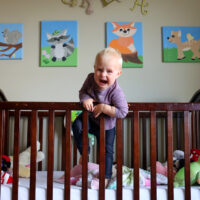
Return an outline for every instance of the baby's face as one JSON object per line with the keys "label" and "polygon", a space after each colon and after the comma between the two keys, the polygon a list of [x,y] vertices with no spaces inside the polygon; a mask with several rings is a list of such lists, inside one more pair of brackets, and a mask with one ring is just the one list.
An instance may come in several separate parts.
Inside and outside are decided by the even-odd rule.
{"label": "baby's face", "polygon": [[108,56],[110,57],[103,58],[99,58],[97,65],[94,68],[95,74],[94,72],[94,77],[95,81],[98,86],[100,90],[104,90],[111,86],[120,75],[121,73],[121,69],[118,60],[113,56]]}

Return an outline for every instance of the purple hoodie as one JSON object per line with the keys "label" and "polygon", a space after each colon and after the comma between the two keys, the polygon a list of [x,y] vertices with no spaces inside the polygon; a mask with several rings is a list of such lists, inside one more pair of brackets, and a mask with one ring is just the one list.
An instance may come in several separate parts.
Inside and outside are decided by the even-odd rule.
{"label": "purple hoodie", "polygon": [[[94,99],[96,103],[103,103],[108,105],[115,106],[116,110],[116,117],[111,117],[107,115],[105,115],[105,130],[107,130],[111,129],[115,127],[116,119],[117,118],[123,118],[127,115],[128,111],[128,105],[124,94],[122,90],[119,86],[116,80],[113,85],[112,85],[108,88],[102,91],[98,90],[98,87],[94,79],[94,73],[90,73],[86,79],[82,87],[79,92],[79,96],[81,104],[84,100],[91,98]],[[94,118],[92,112],[89,116],[95,123],[99,124],[99,117],[95,118]]]}

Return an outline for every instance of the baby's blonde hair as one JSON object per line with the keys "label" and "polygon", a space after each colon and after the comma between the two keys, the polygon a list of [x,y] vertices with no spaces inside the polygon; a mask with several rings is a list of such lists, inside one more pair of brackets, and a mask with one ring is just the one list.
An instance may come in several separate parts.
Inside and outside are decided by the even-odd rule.
{"label": "baby's blonde hair", "polygon": [[97,54],[95,59],[95,63],[94,66],[97,66],[99,59],[104,57],[105,58],[111,56],[116,57],[118,59],[119,63],[120,71],[122,67],[122,62],[123,62],[121,54],[118,50],[110,47],[108,47],[102,50],[98,53]]}

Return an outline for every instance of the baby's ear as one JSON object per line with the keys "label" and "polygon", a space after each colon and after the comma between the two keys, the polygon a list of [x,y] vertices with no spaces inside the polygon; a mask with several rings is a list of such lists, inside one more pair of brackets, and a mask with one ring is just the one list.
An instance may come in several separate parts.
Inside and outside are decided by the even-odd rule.
{"label": "baby's ear", "polygon": [[122,70],[119,70],[118,73],[118,77],[122,74]]}

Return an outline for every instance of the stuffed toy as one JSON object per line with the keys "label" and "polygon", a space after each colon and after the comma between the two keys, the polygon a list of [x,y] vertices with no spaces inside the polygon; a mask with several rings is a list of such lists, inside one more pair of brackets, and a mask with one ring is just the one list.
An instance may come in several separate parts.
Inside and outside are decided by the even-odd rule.
{"label": "stuffed toy", "polygon": [[[29,178],[30,176],[30,167],[31,151],[31,147],[28,147],[27,149],[19,154],[19,177]],[[44,158],[44,153],[41,151],[39,151],[40,147],[40,144],[37,140],[37,153],[36,162],[39,162],[43,160]],[[11,164],[11,168],[13,168],[13,156],[10,156]]]}
{"label": "stuffed toy", "polygon": [[[95,163],[92,163],[88,162],[88,187],[92,189],[99,189],[99,178],[98,180],[99,174],[99,165]],[[70,174],[71,178],[70,179],[70,183],[71,185],[82,186],[82,165],[78,164],[80,165],[77,165],[71,169]],[[64,175],[62,175],[62,176],[54,180],[54,181],[59,183],[64,184]]]}
{"label": "stuffed toy", "polygon": [[1,169],[2,171],[7,172],[11,165],[11,162],[9,156],[5,155],[2,155]]}
{"label": "stuffed toy", "polygon": [[198,161],[198,159],[200,155],[200,150],[198,149],[191,149],[191,159],[189,160],[194,161]]}
{"label": "stuffed toy", "polygon": [[[130,187],[132,188],[134,184],[134,169],[132,168],[128,168],[127,166],[123,166],[122,169],[122,183],[123,187]],[[139,182],[140,186],[150,186],[151,184],[151,175],[149,171],[139,168]],[[167,184],[168,182],[167,177],[166,177],[161,174],[156,173],[156,182],[158,185],[163,184]],[[116,189],[117,187],[117,178],[115,174],[114,178],[112,175],[112,177],[107,188],[110,189]],[[118,165],[115,165],[115,169],[117,166]]]}
{"label": "stuffed toy", "polygon": [[13,182],[13,180],[12,176],[10,176],[10,174],[2,170],[1,173],[1,184],[5,184],[3,185],[8,184]]}
{"label": "stuffed toy", "polygon": [[[190,184],[192,185],[196,183],[200,184],[200,157],[199,157],[198,161],[190,163]],[[184,167],[180,169],[176,174],[174,180],[174,187],[178,187],[185,186],[185,179],[184,177],[185,169]]]}
{"label": "stuffed toy", "polygon": [[1,184],[8,184],[13,182],[13,179],[8,172],[9,169],[11,165],[10,158],[6,155],[2,155],[1,170]]}

